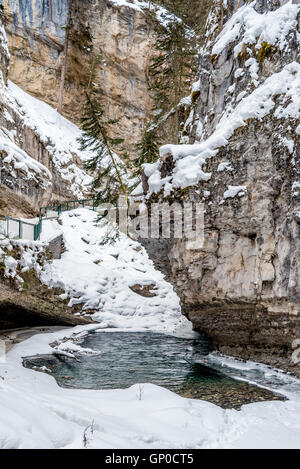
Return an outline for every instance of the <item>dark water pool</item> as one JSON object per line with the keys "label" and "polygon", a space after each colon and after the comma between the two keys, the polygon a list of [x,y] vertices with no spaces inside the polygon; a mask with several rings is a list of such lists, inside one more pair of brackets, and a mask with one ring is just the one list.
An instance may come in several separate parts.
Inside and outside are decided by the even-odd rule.
{"label": "dark water pool", "polygon": [[200,336],[194,339],[185,339],[152,333],[116,332],[95,332],[86,336],[80,346],[101,352],[97,355],[87,356],[81,356],[79,362],[67,357],[59,357],[51,355],[24,358],[24,366],[31,368],[45,366],[55,378],[60,386],[68,388],[97,389],[107,389],[126,388],[137,383],[151,383],[163,386],[186,397],[190,397],[209,401],[227,408],[238,408],[243,404],[265,400],[282,399],[279,395],[241,381],[236,380],[219,371],[213,369],[206,365],[194,363],[194,357],[205,358],[212,349],[210,342],[207,338]]}

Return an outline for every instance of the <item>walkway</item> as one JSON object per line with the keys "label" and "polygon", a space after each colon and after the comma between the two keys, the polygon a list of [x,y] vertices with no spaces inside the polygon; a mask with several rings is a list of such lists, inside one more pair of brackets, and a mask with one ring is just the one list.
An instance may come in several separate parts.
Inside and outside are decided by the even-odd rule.
{"label": "walkway", "polygon": [[42,231],[42,225],[45,220],[57,219],[62,212],[73,210],[77,208],[83,208],[87,207],[93,210],[96,210],[95,202],[94,199],[85,199],[83,200],[78,200],[68,201],[56,206],[41,207],[39,211],[39,216],[35,219],[31,220],[19,219],[0,215],[0,234],[13,239],[22,239],[36,241],[39,239]]}

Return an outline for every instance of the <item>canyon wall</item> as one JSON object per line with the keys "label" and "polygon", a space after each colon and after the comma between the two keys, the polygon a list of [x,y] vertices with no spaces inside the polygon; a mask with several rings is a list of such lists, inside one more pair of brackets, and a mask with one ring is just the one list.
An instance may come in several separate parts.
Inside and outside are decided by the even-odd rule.
{"label": "canyon wall", "polygon": [[[84,97],[83,92],[86,83],[89,64],[89,56],[96,55],[102,57],[96,67],[95,82],[103,91],[103,105],[110,118],[119,120],[119,124],[113,128],[115,136],[126,139],[118,150],[126,150],[132,154],[139,139],[145,122],[151,110],[152,103],[148,88],[147,71],[152,50],[153,30],[153,22],[147,8],[142,9],[135,5],[140,2],[118,2],[114,0],[72,0],[72,17],[63,110],[64,115],[75,123],[79,122]],[[25,91],[57,108],[65,33],[70,0],[29,0],[25,2],[8,0],[2,0],[10,22],[6,27],[11,55],[10,70],[10,79]]]}
{"label": "canyon wall", "polygon": [[[186,112],[189,116],[185,123],[182,142],[188,145],[162,147],[160,160],[155,166],[145,168],[144,190],[149,202],[156,200],[183,202],[190,200],[205,204],[205,241],[201,249],[189,249],[185,239],[146,242],[149,252],[165,271],[180,296],[183,310],[198,331],[204,331],[211,336],[216,347],[223,352],[245,358],[250,358],[290,370],[300,376],[300,366],[291,361],[293,340],[300,338],[300,114],[299,88],[300,84],[299,43],[300,9],[298,1],[257,0],[255,4],[244,1],[216,1],[208,22],[207,43],[201,59],[199,78],[190,97],[185,102]],[[161,257],[162,246],[167,255]]]}
{"label": "canyon wall", "polygon": [[62,200],[87,197],[88,191],[88,185],[91,181],[91,177],[83,170],[83,163],[90,156],[89,152],[80,152],[78,140],[81,134],[80,129],[62,116],[45,103],[34,98],[7,80],[10,60],[10,56],[6,34],[0,18],[0,182],[0,207],[2,215],[32,217],[38,210],[40,206],[58,202]]}
{"label": "canyon wall", "polygon": [[[103,107],[108,118],[117,120],[119,124],[111,126],[112,136],[125,139],[117,150],[136,157],[136,144],[140,139],[145,120],[150,116],[152,104],[149,88],[148,68],[153,52],[154,26],[157,21],[170,20],[170,13],[161,6],[137,0],[128,1],[108,0],[0,0],[4,9],[5,27],[10,55],[9,59],[6,43],[6,53],[0,53],[4,81],[11,80],[2,95],[3,108],[0,118],[0,128],[5,144],[1,149],[0,168],[0,184],[7,187],[25,200],[35,212],[40,206],[89,196],[89,184],[92,180],[83,169],[83,164],[90,155],[86,152],[80,152],[77,139],[81,136],[78,128],[56,113],[61,76],[69,8],[72,14],[69,31],[69,45],[64,96],[63,114],[77,125],[81,117],[85,90],[91,67],[95,68],[93,80],[95,87],[102,90]],[[13,212],[15,207],[5,208],[5,215]],[[5,202],[2,197],[0,206],[5,207]],[[22,215],[28,213],[28,206]],[[9,191],[6,198],[11,199]],[[38,161],[37,166],[31,159]]]}

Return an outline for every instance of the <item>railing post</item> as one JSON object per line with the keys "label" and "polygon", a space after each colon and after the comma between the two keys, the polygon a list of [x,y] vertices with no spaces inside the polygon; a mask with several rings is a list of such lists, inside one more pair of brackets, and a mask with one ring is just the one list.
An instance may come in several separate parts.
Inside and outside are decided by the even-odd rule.
{"label": "railing post", "polygon": [[40,222],[38,224],[34,225],[34,241],[37,241],[40,237],[42,224],[42,220],[40,220]]}

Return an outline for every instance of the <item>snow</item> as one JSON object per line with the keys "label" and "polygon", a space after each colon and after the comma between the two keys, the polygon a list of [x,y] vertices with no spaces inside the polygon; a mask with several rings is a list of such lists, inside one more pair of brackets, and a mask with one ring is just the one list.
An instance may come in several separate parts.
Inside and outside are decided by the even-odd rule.
{"label": "snow", "polygon": [[200,181],[208,181],[211,177],[211,173],[204,172],[206,161],[217,154],[220,148],[226,145],[236,129],[246,125],[247,119],[256,119],[260,120],[272,112],[275,118],[280,119],[291,117],[300,118],[300,64],[293,62],[283,67],[281,71],[270,76],[250,94],[242,99],[230,113],[225,113],[213,133],[207,140],[197,144],[189,145],[164,145],[160,150],[161,159],[166,155],[171,154],[175,162],[175,167],[172,174],[162,179],[160,174],[161,160],[151,165],[144,165],[145,173],[148,177],[149,189],[148,197],[153,193],[159,192],[163,189],[166,196],[173,190],[177,188],[185,188],[196,184]]}
{"label": "snow", "polygon": [[258,80],[259,76],[258,77],[259,66],[258,61],[254,58],[252,57],[245,62],[245,66],[249,68],[249,70],[252,81],[256,87],[258,86],[259,82]]}
{"label": "snow", "polygon": [[234,50],[236,57],[241,50],[244,44],[256,44],[257,50],[261,47],[263,42],[277,46],[282,51],[286,45],[286,37],[292,30],[296,30],[297,24],[297,16],[300,10],[300,6],[295,4],[290,1],[276,10],[261,14],[254,10],[256,2],[254,0],[250,5],[246,5],[240,8],[229,20],[225,25],[222,31],[218,37],[212,51],[212,55],[218,55],[231,43],[240,38],[240,42],[236,46]]}
{"label": "snow", "polygon": [[[10,124],[14,123],[13,115],[19,118],[22,125],[30,128],[44,145],[49,154],[55,170],[61,179],[67,183],[70,192],[74,194],[74,198],[84,198],[93,179],[83,168],[84,163],[95,156],[93,150],[81,151],[78,140],[82,135],[81,129],[60,114],[49,105],[31,96],[9,80],[3,94],[3,99],[8,109],[6,109],[4,115]],[[43,173],[43,177],[51,181],[51,175],[47,168],[32,158],[19,148],[15,139],[15,135],[10,135],[3,129],[0,134],[0,145],[2,140],[10,150],[9,162],[13,163],[15,169],[19,171],[25,171],[30,178],[34,178],[34,173]],[[114,155],[125,182],[129,180],[130,176],[124,164],[118,156]],[[108,154],[100,163],[103,168],[108,167],[110,160]],[[52,185],[47,180],[44,184]]]}
{"label": "snow", "polygon": [[48,169],[43,165],[29,156],[26,152],[21,149],[0,129],[0,151],[3,152],[2,165],[6,167],[11,177],[15,179],[21,178],[25,178],[41,184],[45,189],[52,184],[52,176]]}
{"label": "snow", "polygon": [[112,4],[118,7],[125,7],[130,8],[136,11],[143,12],[146,10],[148,10],[155,13],[157,19],[162,25],[166,26],[172,21],[177,20],[175,21],[181,22],[182,20],[171,13],[165,8],[150,1],[138,0],[109,0]]}
{"label": "snow", "polygon": [[237,103],[238,102],[242,100],[247,94],[247,93],[246,91],[242,91],[236,98]]}
{"label": "snow", "polygon": [[233,169],[230,162],[223,162],[218,165],[217,172],[222,172],[226,170],[231,172],[232,170],[233,172]]}
{"label": "snow", "polygon": [[287,148],[290,154],[293,154],[294,150],[295,143],[294,140],[290,139],[288,139],[285,137],[280,136],[280,139],[284,147],[285,146]]}
{"label": "snow", "polygon": [[245,186],[233,186],[229,185],[227,190],[224,193],[223,197],[224,199],[233,198],[237,196],[237,195],[240,197],[247,194],[247,187]]}
{"label": "snow", "polygon": [[[22,253],[18,263],[35,269],[44,281],[51,286],[60,286],[71,302],[78,301],[83,303],[83,310],[93,307],[97,310],[92,317],[100,323],[62,330],[58,332],[36,335],[14,347],[0,363],[0,449],[43,448],[121,448],[178,448],[182,449],[199,448],[300,448],[300,403],[299,394],[285,391],[291,400],[286,402],[267,402],[243,406],[241,411],[226,410],[207,402],[183,398],[163,388],[147,383],[139,383],[127,389],[117,390],[81,390],[60,388],[52,376],[44,373],[46,369],[29,370],[22,366],[23,357],[45,354],[65,355],[75,359],[85,354],[95,354],[93,350],[83,348],[80,344],[83,337],[90,331],[107,332],[127,330],[146,330],[186,336],[193,335],[190,324],[181,314],[178,299],[172,288],[155,269],[142,247],[124,235],[113,245],[102,246],[100,242],[105,233],[105,223],[95,224],[95,214],[89,209],[79,209],[61,215],[61,225],[52,220],[44,222],[43,241],[27,243],[3,239],[0,249],[11,250],[15,242],[19,245]],[[44,248],[46,241],[59,232],[63,234],[67,249],[62,258],[44,266],[36,266],[35,261]],[[136,283],[143,285],[156,284],[157,298],[144,298],[131,291],[128,287]],[[13,271],[17,272],[16,259],[8,262]],[[244,368],[254,366],[250,364],[242,364]],[[84,432],[89,436],[84,444]]]}
{"label": "snow", "polygon": [[295,181],[292,185],[292,194],[294,197],[298,197],[300,194],[300,181]]}
{"label": "snow", "polygon": [[245,73],[243,69],[241,68],[239,68],[235,71],[234,76],[237,79],[242,77]]}
{"label": "snow", "polygon": [[86,186],[91,183],[92,179],[87,173],[76,164],[76,158],[84,162],[92,156],[92,153],[88,151],[80,151],[79,146],[78,139],[81,135],[81,131],[78,127],[62,116],[54,109],[50,106],[26,93],[9,80],[4,98],[9,110],[13,111],[23,124],[27,126],[35,132],[44,144],[52,159],[54,166],[59,173],[61,178],[70,184],[70,189],[74,194],[74,196],[79,198],[84,196]]}
{"label": "snow", "polygon": [[0,23],[0,45],[4,52],[7,57],[9,58],[10,56],[8,48],[8,40],[6,34],[5,29],[1,21]]}
{"label": "snow", "polygon": [[[77,359],[77,356],[84,355],[98,355],[100,352],[87,348],[82,347],[72,339],[68,339],[70,340],[61,340],[57,342],[57,343],[53,345],[53,354],[58,355],[66,356],[70,358],[74,358]],[[83,334],[79,334],[80,337]],[[76,341],[76,336],[75,339]]]}
{"label": "snow", "polygon": [[[112,245],[101,245],[102,240],[107,232],[107,226],[102,222],[95,224],[97,215],[89,209],[79,209],[63,213],[60,219],[61,225],[54,221],[44,221],[41,240],[46,241],[56,233],[62,232],[67,250],[60,260],[55,260],[50,264],[46,264],[40,275],[41,281],[51,287],[61,288],[69,300],[69,305],[83,304],[83,311],[94,311],[93,318],[101,323],[101,327],[113,327],[130,328],[141,330],[151,328],[161,332],[179,332],[181,328],[186,332],[192,333],[190,323],[182,316],[180,311],[179,300],[173,289],[164,279],[164,275],[155,270],[153,263],[148,257],[146,251],[139,244],[121,233],[120,238]],[[155,296],[149,298],[141,296],[130,289],[135,285],[147,286],[153,285]]]}
{"label": "snow", "polygon": [[37,335],[16,346],[7,354],[6,363],[0,363],[0,448],[61,448],[68,449],[84,447],[83,436],[86,429],[94,422],[93,429],[87,443],[87,448],[122,449],[129,448],[177,448],[181,449],[202,448],[300,448],[299,397],[294,396],[289,402],[266,402],[243,406],[241,411],[224,410],[210,403],[183,398],[163,388],[147,383],[141,383],[124,390],[108,390],[102,391],[67,389],[60,388],[51,376],[22,367],[22,357],[43,354],[55,353],[48,343],[65,340],[83,331],[94,330],[97,326],[77,326],[79,327],[50,334]]}
{"label": "snow", "polygon": [[[45,244],[33,241],[13,240],[7,238],[0,234],[0,262],[4,264],[5,269],[4,272],[4,276],[15,281],[21,290],[24,283],[21,274],[33,269],[39,276],[41,270],[41,264],[40,260],[44,253]],[[12,256],[13,251],[17,251],[18,255],[14,254],[15,257]]]}

